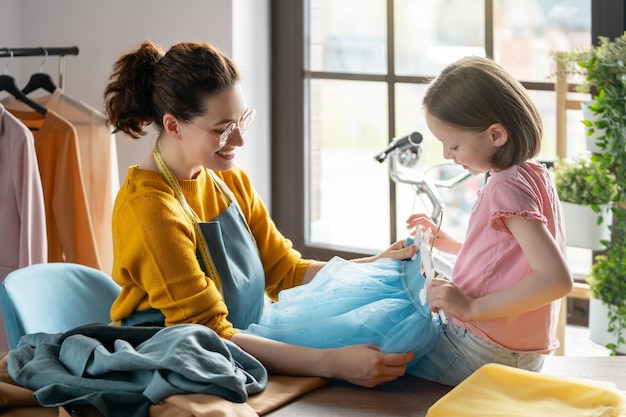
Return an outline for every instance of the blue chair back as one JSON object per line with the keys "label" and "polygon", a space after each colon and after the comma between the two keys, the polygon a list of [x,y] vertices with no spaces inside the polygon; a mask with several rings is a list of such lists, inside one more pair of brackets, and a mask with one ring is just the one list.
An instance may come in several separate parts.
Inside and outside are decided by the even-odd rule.
{"label": "blue chair back", "polygon": [[9,348],[14,349],[23,335],[37,332],[52,333],[61,333],[82,325],[93,323],[109,323],[111,305],[120,292],[120,287],[104,272],[84,265],[69,263],[42,263],[21,268],[10,273],[0,283],[0,306]]}

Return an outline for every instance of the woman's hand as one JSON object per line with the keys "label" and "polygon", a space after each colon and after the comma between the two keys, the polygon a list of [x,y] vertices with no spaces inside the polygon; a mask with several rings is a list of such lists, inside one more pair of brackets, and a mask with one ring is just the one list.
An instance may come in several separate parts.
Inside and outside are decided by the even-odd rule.
{"label": "woman's hand", "polygon": [[[416,228],[420,227],[425,231],[430,228],[431,232],[431,241],[427,243],[442,251],[453,254],[458,254],[462,245],[462,243],[458,241],[442,230],[438,228],[438,227],[427,214],[421,213],[417,213],[411,215],[406,221],[407,227],[410,231],[410,236],[416,236]],[[435,239],[434,246],[432,239]]]}
{"label": "woman's hand", "polygon": [[372,262],[378,259],[386,258],[397,259],[402,260],[411,258],[417,251],[416,245],[410,245],[405,248],[405,240],[398,240],[386,249],[378,254],[373,256],[355,259],[351,261],[358,263],[363,263]]}
{"label": "woman's hand", "polygon": [[393,354],[380,352],[377,346],[373,345],[366,345],[360,344],[334,349],[328,349],[326,353],[329,359],[327,363],[333,368],[330,372],[333,377],[343,379],[357,385],[365,387],[374,387],[381,383],[392,381],[405,374],[406,366],[414,357],[414,353]]}
{"label": "woman's hand", "polygon": [[277,374],[303,376],[318,376],[328,378],[339,378],[364,387],[373,387],[383,382],[394,380],[405,373],[407,364],[413,359],[414,353],[393,354],[380,352],[376,346],[362,344],[338,348],[318,349],[284,343],[243,332],[239,332],[232,336],[231,341],[261,361],[271,374]]}

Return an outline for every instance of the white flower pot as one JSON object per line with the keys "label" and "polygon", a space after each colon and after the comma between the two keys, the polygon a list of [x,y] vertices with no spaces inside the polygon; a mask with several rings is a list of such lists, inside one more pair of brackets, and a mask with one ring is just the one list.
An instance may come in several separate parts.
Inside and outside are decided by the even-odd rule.
{"label": "white flower pot", "polygon": [[[592,341],[600,345],[605,346],[610,343],[617,343],[618,338],[616,334],[610,333],[608,331],[608,306],[598,299],[594,297],[590,297],[589,302],[589,334]],[[620,345],[616,350],[617,353],[622,354],[626,354],[626,346]]]}
{"label": "white flower pot", "polygon": [[[604,129],[598,129],[594,127],[594,133],[591,135],[588,134],[589,128],[585,125],[587,148],[587,150],[593,153],[601,153],[604,151],[598,147],[596,143],[598,138],[604,136]],[[583,101],[581,107],[582,109],[583,119],[593,122],[598,120],[598,116],[593,112],[588,107],[596,101],[593,100]]]}
{"label": "white flower pot", "polygon": [[567,202],[562,202],[564,218],[566,238],[566,244],[570,246],[590,249],[593,250],[602,250],[606,248],[601,242],[603,240],[610,241],[611,237],[611,233],[609,226],[612,222],[612,213],[610,204],[601,206],[601,211],[603,218],[603,222],[598,226],[597,220],[600,213],[594,212],[589,205],[580,205]]}

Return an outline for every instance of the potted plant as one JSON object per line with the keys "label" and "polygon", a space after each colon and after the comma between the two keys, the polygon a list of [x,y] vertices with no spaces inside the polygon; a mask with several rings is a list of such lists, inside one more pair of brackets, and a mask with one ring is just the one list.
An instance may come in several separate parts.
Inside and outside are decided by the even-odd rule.
{"label": "potted plant", "polygon": [[614,137],[611,132],[604,131],[610,125],[618,130],[623,129],[623,117],[626,113],[623,105],[626,91],[626,31],[623,35],[612,40],[607,37],[599,37],[599,44],[588,49],[566,52],[555,52],[553,55],[558,62],[562,64],[561,69],[568,77],[572,77],[576,83],[576,91],[584,93],[591,93],[592,99],[582,106],[585,118],[582,122],[587,128],[587,136],[595,136],[600,150],[611,152],[615,150],[624,151],[624,138]]}
{"label": "potted plant", "polygon": [[620,345],[625,344],[621,330],[626,328],[626,130],[626,32],[613,40],[601,36],[597,45],[586,50],[557,54],[555,58],[565,64],[566,70],[569,74],[576,74],[582,78],[582,82],[577,89],[582,92],[590,92],[595,102],[589,107],[598,119],[584,121],[590,134],[599,131],[601,135],[595,140],[601,152],[592,154],[592,159],[613,173],[618,192],[615,202],[612,206],[611,238],[603,254],[596,256],[587,280],[592,294],[590,302],[590,332],[594,341],[591,319],[595,298],[607,309],[605,329],[612,335],[612,341],[605,343],[612,353],[620,352]]}
{"label": "potted plant", "polygon": [[553,168],[556,189],[563,208],[567,245],[595,250],[604,250],[611,238],[611,231],[609,226],[612,222],[612,215],[611,206],[618,194],[614,176],[611,172],[589,157],[583,156],[572,159],[562,159],[556,162]]}
{"label": "potted plant", "polygon": [[613,253],[609,256],[605,255],[597,255],[586,280],[590,284],[591,295],[589,302],[589,320],[590,338],[597,343],[605,346],[613,353],[626,354],[626,304],[625,300],[626,288],[626,265],[622,262],[615,262],[617,258],[626,259],[623,245],[620,249],[612,247],[612,252],[621,251],[619,255]]}

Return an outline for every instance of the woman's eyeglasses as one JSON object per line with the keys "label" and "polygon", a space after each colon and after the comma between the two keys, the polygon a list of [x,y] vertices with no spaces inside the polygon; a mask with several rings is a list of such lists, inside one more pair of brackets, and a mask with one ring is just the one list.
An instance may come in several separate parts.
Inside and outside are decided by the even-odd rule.
{"label": "woman's eyeglasses", "polygon": [[219,138],[215,138],[219,140],[218,144],[220,148],[224,147],[228,142],[232,134],[237,127],[242,135],[247,129],[250,125],[254,119],[256,112],[254,109],[248,109],[244,114],[239,120],[238,122],[234,122],[230,123],[224,131],[220,134]]}

